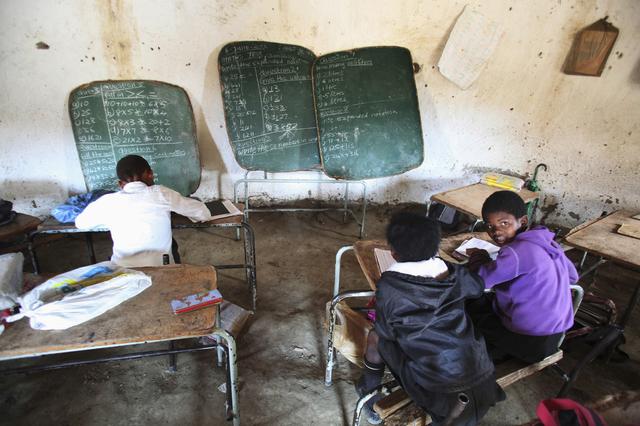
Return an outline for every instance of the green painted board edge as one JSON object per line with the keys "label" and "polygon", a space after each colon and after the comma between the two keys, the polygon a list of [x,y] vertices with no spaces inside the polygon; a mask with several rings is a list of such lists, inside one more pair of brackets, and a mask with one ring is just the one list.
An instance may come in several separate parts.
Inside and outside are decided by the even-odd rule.
{"label": "green painted board edge", "polygon": [[257,170],[269,172],[288,172],[319,169],[321,165],[317,142],[317,130],[312,91],[311,68],[316,56],[311,50],[295,45],[258,41],[236,41],[223,46],[218,56],[218,65],[227,134],[236,160],[240,166],[247,170]]}
{"label": "green painted board edge", "polygon": [[[192,106],[186,91],[181,87],[163,82],[151,80],[102,80],[83,84],[72,90],[69,96],[69,115],[76,145],[87,189],[91,191],[98,189],[117,189],[117,179],[115,167],[118,160],[127,154],[140,154],[149,161],[156,176],[156,183],[169,187],[187,196],[195,192],[200,184],[201,168],[197,143],[196,129]],[[174,105],[185,112],[179,115],[181,122],[177,122],[174,114],[169,113],[165,121],[149,120],[152,124],[145,123],[135,128],[136,132],[146,129],[145,135],[149,133],[149,129],[166,133],[167,122],[175,128],[176,122],[180,128],[180,135],[171,135],[171,139],[165,137],[167,146],[173,145],[174,152],[160,152],[157,158],[150,157],[156,151],[149,148],[138,148],[142,152],[113,145],[107,123],[106,110],[103,116],[91,115],[79,104],[75,103],[80,93],[108,85],[125,85],[131,90],[158,87],[165,91],[173,91],[179,105]],[[105,155],[106,148],[101,148],[102,153],[91,148],[98,146],[88,139],[88,131],[96,128],[106,134],[105,139],[109,139],[112,155]],[[158,107],[156,103],[148,103],[145,113],[162,114],[162,106]],[[97,162],[102,160],[100,178],[95,181]],[[173,136],[177,136],[184,140],[183,145],[173,141]],[[135,113],[140,116],[139,111],[133,107],[126,110],[139,112]],[[152,111],[151,105],[156,105],[156,109]],[[136,145],[141,140],[135,139]],[[101,95],[103,108],[104,100]],[[145,146],[154,144],[141,144]]]}
{"label": "green painted board edge", "polygon": [[[420,166],[424,160],[424,145],[419,107],[410,51],[406,48],[393,46],[379,46],[354,49],[320,56],[315,62],[313,70],[315,103],[319,133],[319,143],[324,173],[335,179],[358,180],[385,177],[400,174]],[[384,61],[385,55],[392,60]],[[351,77],[351,85],[347,80]]]}

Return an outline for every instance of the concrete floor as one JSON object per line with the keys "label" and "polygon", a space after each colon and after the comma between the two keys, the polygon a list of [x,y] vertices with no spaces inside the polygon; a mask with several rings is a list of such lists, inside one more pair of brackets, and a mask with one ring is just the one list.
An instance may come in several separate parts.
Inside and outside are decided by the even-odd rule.
{"label": "concrete floor", "polygon": [[[255,229],[257,248],[258,308],[238,339],[241,423],[245,425],[348,425],[356,399],[353,384],[360,372],[339,354],[332,387],[324,386],[325,345],[324,308],[332,293],[335,254],[338,249],[355,241],[358,228],[351,222],[344,225],[338,213],[261,213],[252,216],[250,222]],[[164,357],[80,367],[34,374],[0,377],[0,425],[35,425],[39,424],[88,425],[224,424],[224,395],[216,388],[225,381],[223,370],[215,367],[211,353],[179,354],[177,373],[168,372],[168,360]],[[569,396],[583,402],[597,399],[608,393],[640,388],[640,349],[638,308],[628,331],[626,348],[632,358],[628,362],[607,364],[597,361],[586,368]],[[514,425],[526,422],[534,416],[537,401],[554,395],[562,385],[558,375],[550,370],[517,383],[506,390],[508,399],[494,408],[483,421],[482,425]],[[175,231],[184,263],[209,264],[238,262],[242,255],[242,244],[233,240],[232,230],[181,230]],[[88,261],[83,240],[76,237],[60,239],[41,245],[39,254],[43,271],[58,272],[81,266]],[[244,307],[249,307],[249,296],[240,271],[220,271],[219,286],[225,298]],[[342,284],[345,289],[366,288],[367,284],[352,253],[343,259]],[[378,207],[370,210],[367,216],[367,238],[383,238],[385,223],[391,212],[389,208]],[[574,345],[561,364],[570,369],[586,348],[581,345]],[[99,260],[106,260],[110,254],[110,240],[104,235],[96,243]],[[3,362],[1,369],[26,364],[22,362]]]}

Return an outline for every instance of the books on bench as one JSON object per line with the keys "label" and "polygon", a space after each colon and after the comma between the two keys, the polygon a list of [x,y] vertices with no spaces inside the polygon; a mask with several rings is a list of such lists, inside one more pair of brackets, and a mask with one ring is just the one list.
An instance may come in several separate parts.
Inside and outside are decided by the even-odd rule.
{"label": "books on bench", "polygon": [[218,200],[205,203],[210,212],[211,216],[211,220],[221,219],[228,217],[242,215],[243,213],[229,200]]}

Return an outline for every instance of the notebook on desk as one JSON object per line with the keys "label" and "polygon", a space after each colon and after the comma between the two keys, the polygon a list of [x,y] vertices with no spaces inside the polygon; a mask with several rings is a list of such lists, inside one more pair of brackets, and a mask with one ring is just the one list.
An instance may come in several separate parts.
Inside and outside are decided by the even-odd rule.
{"label": "notebook on desk", "polygon": [[227,200],[218,200],[205,203],[210,212],[212,220],[241,215],[243,214],[231,201]]}
{"label": "notebook on desk", "polygon": [[379,270],[381,274],[387,270],[395,263],[396,263],[395,259],[391,256],[391,251],[387,249],[374,248],[374,253],[376,260],[377,265]]}
{"label": "notebook on desk", "polygon": [[466,240],[452,253],[452,257],[456,258],[458,260],[463,261],[468,259],[467,250],[473,248],[485,250],[488,252],[492,260],[496,260],[500,247],[497,246],[487,241],[474,237],[473,238]]}

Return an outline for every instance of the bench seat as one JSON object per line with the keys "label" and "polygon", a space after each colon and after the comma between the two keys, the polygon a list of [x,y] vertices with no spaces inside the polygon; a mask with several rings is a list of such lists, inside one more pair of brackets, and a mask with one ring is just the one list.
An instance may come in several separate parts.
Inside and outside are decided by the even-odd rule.
{"label": "bench seat", "polygon": [[[385,421],[385,425],[390,426],[402,425],[413,426],[423,426],[431,423],[430,417],[420,408],[414,404],[402,388],[398,388],[386,396],[374,405],[374,409]],[[528,364],[514,359],[500,364],[496,366],[497,382],[503,389],[524,378],[528,377],[561,360],[564,353],[561,350],[536,363]]]}

